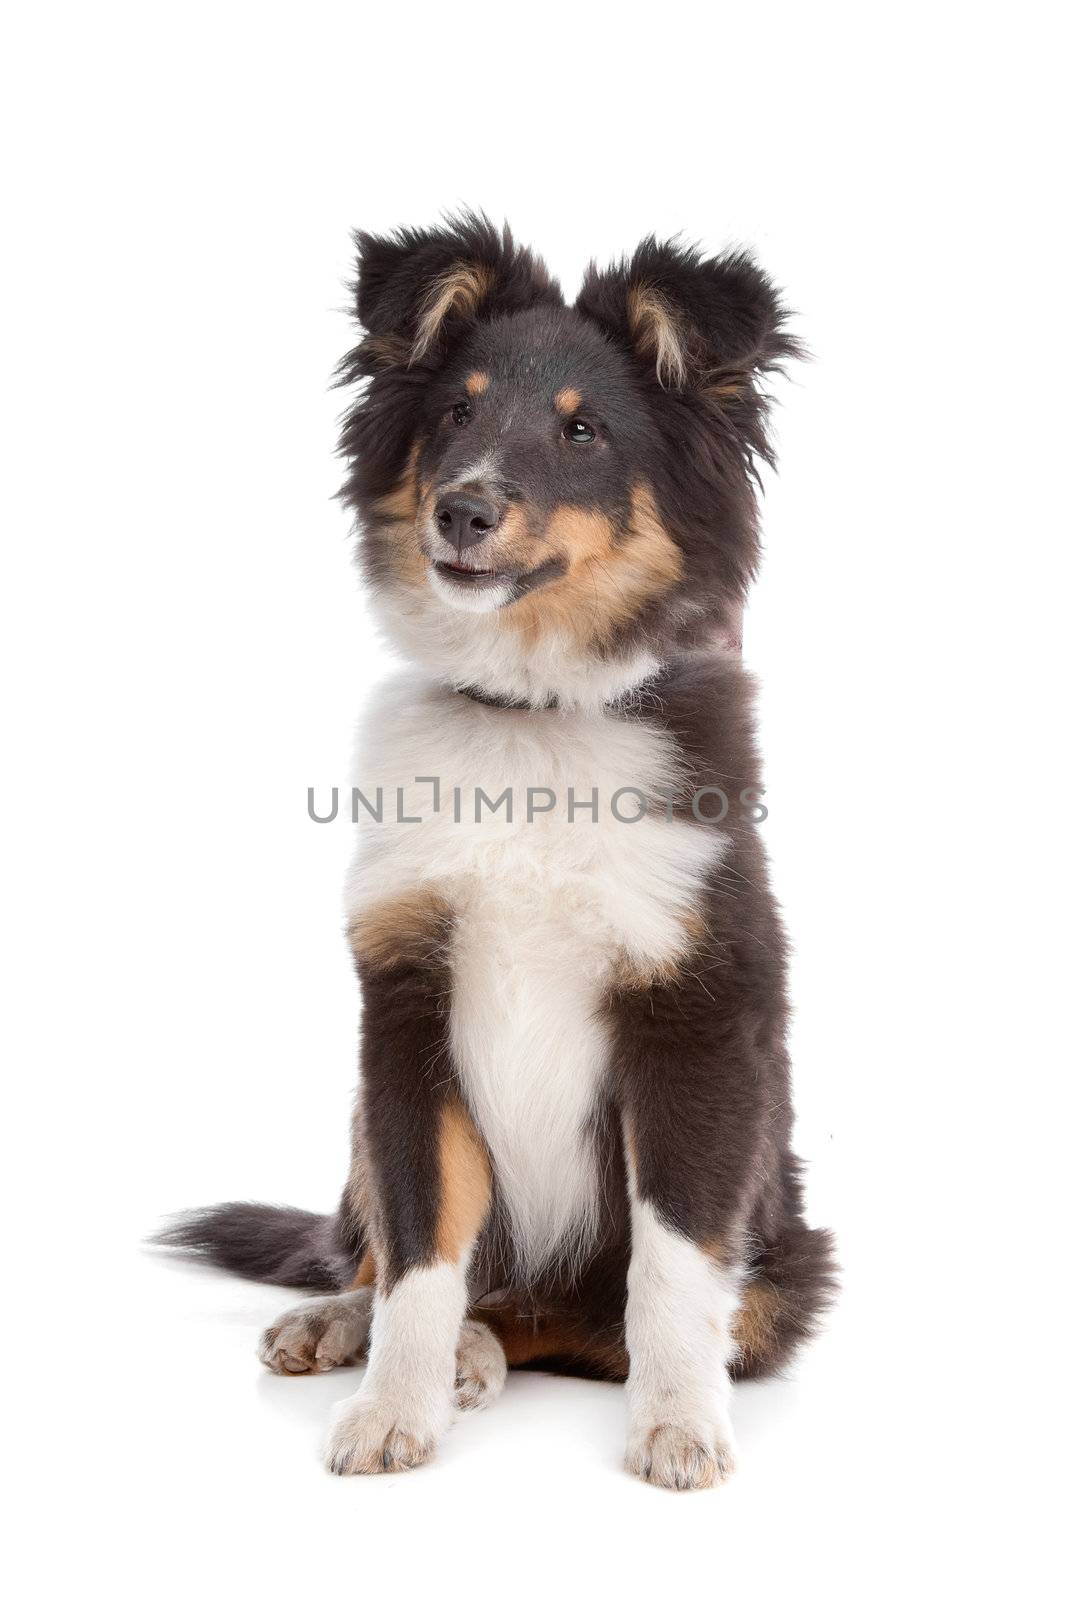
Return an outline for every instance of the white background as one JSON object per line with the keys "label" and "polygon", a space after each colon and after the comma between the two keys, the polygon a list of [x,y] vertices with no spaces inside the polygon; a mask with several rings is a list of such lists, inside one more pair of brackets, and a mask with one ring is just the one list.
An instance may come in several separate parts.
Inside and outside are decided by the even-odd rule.
{"label": "white background", "polygon": [[[1062,1241],[1056,1218],[1062,1045],[1056,671],[1063,608],[1061,431],[1063,258],[1048,221],[1056,208],[1053,9],[1036,6],[297,6],[185,4],[20,7],[4,46],[4,572],[6,1026],[4,1411],[18,1534],[14,1594],[286,1595],[327,1584],[333,1593],[714,1594],[1050,1593],[1051,1481],[1063,1457],[1055,1410]],[[340,931],[340,885],[352,830],[309,823],[305,788],[345,782],[351,724],[385,661],[357,588],[332,452],[339,401],[326,382],[350,335],[342,315],[350,228],[425,222],[463,201],[508,218],[575,290],[586,259],[624,252],[646,231],[753,246],[785,287],[816,359],[780,392],[780,474],[767,485],[765,571],[748,616],[746,656],[762,678],[771,851],[795,944],[797,1142],[810,1163],[811,1218],[838,1229],[847,1287],[828,1331],[788,1378],[737,1393],[740,1474],[720,1493],[675,1498],[622,1475],[623,1397],[617,1388],[523,1374],[493,1412],[458,1423],[432,1466],[399,1480],[330,1480],[316,1456],[328,1409],[359,1375],[277,1380],[256,1368],[256,1332],[292,1296],[153,1260],[137,1241],[181,1205],[245,1196],[331,1209],[344,1173],[358,1003]]]}

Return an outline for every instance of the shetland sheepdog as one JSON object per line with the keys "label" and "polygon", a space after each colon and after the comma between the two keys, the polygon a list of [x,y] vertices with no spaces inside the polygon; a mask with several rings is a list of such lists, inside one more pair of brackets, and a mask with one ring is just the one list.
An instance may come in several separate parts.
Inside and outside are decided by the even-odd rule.
{"label": "shetland sheepdog", "polygon": [[358,341],[337,370],[356,395],[343,423],[344,501],[358,516],[358,558],[382,625],[410,665],[375,692],[359,744],[360,845],[347,890],[347,928],[362,995],[360,1066],[350,1171],[336,1216],[240,1203],[184,1214],[162,1238],[245,1276],[315,1292],[264,1332],[259,1356],[277,1374],[309,1374],[367,1359],[361,1387],[333,1416],[326,1461],[337,1474],[397,1472],[427,1460],[456,1413],[493,1400],[510,1365],[626,1381],[629,1470],[652,1483],[683,1490],[719,1484],[734,1467],[730,1383],[780,1369],[830,1301],[834,1279],[831,1236],[806,1225],[792,1137],[785,940],[765,868],[752,687],[740,660],[740,616],[759,556],[758,466],[771,462],[766,379],[801,352],[776,287],[745,252],[714,256],[648,238],[621,264],[590,268],[572,306],[537,256],[477,215],[356,241]]}

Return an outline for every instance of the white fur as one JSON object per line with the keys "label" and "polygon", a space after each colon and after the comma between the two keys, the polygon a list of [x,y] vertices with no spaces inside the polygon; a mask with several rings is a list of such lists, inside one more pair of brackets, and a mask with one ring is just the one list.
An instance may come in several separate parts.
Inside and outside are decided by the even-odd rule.
{"label": "white fur", "polygon": [[[378,618],[403,655],[429,670],[438,680],[460,686],[474,686],[499,697],[509,697],[542,706],[555,699],[563,708],[597,709],[652,676],[660,665],[648,650],[634,647],[605,660],[563,631],[546,629],[535,638],[515,623],[509,610],[461,610],[454,591],[445,592],[432,580],[415,592],[382,592],[375,598]],[[486,601],[497,592],[495,588],[484,595]]]}
{"label": "white fur", "polygon": [[493,445],[474,461],[463,467],[462,471],[446,483],[438,487],[437,494],[464,489],[474,492],[497,486],[499,482],[499,470],[500,452],[498,447]]}
{"label": "white fur", "polygon": [[[610,799],[620,787],[662,792],[678,779],[678,752],[666,732],[603,712],[514,712],[486,707],[431,683],[417,684],[407,676],[385,686],[365,728],[355,781],[367,796],[382,786],[386,821],[362,825],[361,848],[348,885],[350,913],[425,887],[439,891],[453,909],[451,1050],[468,1105],[487,1145],[521,1265],[530,1272],[558,1253],[580,1258],[596,1217],[599,1197],[590,1134],[607,1063],[608,1039],[598,1006],[621,959],[641,965],[669,960],[685,947],[684,921],[725,844],[714,828],[649,816],[628,825],[611,814]],[[472,820],[477,787],[494,799],[510,785],[515,801],[511,823],[502,809]],[[527,820],[527,789],[549,787],[560,797],[556,810]],[[568,822],[567,795],[586,802],[599,789],[599,819],[579,808]],[[404,812],[420,822],[395,821],[395,792],[404,790]],[[440,779],[438,811],[431,786],[413,781],[423,776]],[[454,821],[454,789],[461,791],[463,821]]]}
{"label": "white fur", "polygon": [[417,1465],[431,1453],[451,1418],[454,1396],[457,1345],[467,1306],[466,1261],[455,1263],[444,1261],[408,1272],[387,1296],[379,1293],[375,1298],[367,1373],[355,1397],[335,1407],[327,1447],[327,1461],[333,1471],[341,1473],[379,1472]]}
{"label": "white fur", "polygon": [[[512,585],[507,579],[488,587],[470,588],[450,581],[431,567],[428,577],[430,586],[444,604],[453,610],[470,614],[483,615],[500,609],[511,597]],[[455,551],[450,554],[455,560]]]}
{"label": "white fur", "polygon": [[727,1367],[733,1351],[732,1326],[739,1302],[737,1278],[696,1245],[662,1222],[652,1204],[635,1198],[631,1190],[632,1247],[626,1316],[626,1338],[631,1368],[627,1384],[629,1419],[627,1463],[635,1473],[674,1488],[705,1487],[727,1476],[733,1465],[733,1434],[728,1413],[730,1382]]}

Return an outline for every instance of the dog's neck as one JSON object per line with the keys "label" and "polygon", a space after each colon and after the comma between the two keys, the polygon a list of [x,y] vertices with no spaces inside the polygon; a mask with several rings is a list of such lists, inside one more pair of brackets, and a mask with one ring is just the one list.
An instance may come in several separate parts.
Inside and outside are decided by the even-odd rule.
{"label": "dog's neck", "polygon": [[[534,639],[497,617],[445,611],[433,597],[420,595],[414,600],[382,596],[377,615],[404,656],[428,670],[443,684],[483,704],[518,710],[595,711],[624,702],[628,696],[657,677],[680,647],[664,641],[662,649],[639,644],[617,654],[601,656],[579,646],[565,634],[542,633]],[[705,636],[698,648],[736,655],[740,649],[740,611],[740,606]]]}
{"label": "dog's neck", "polygon": [[[516,693],[498,692],[480,684],[452,681],[449,685],[455,693],[460,694],[481,705],[496,709],[519,712],[559,710],[564,702],[555,694],[533,700]],[[654,662],[647,674],[637,681],[628,682],[616,692],[608,695],[600,701],[600,709],[609,710],[619,707],[670,671],[670,659]],[[742,609],[738,606],[725,626],[714,631],[709,641],[711,651],[716,654],[740,658],[742,650]]]}

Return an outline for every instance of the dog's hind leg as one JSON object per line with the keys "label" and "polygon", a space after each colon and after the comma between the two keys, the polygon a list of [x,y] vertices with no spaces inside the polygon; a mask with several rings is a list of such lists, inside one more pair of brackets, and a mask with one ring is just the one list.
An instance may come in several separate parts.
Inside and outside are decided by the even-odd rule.
{"label": "dog's hind leg", "polygon": [[336,1367],[352,1365],[366,1354],[373,1304],[373,1289],[367,1285],[339,1295],[314,1298],[298,1304],[265,1330],[259,1344],[259,1357],[268,1368],[279,1374],[292,1375],[326,1372]]}
{"label": "dog's hind leg", "polygon": [[477,1307],[474,1315],[495,1337],[510,1368],[540,1370],[609,1381],[621,1382],[626,1378],[628,1367],[622,1320],[598,1319],[575,1307],[542,1307]]}
{"label": "dog's hind leg", "polygon": [[503,1345],[492,1330],[479,1321],[467,1319],[461,1329],[456,1354],[455,1400],[461,1410],[480,1410],[500,1395],[505,1383],[508,1364]]}
{"label": "dog's hind leg", "polygon": [[[373,1307],[373,1288],[367,1284],[340,1295],[316,1298],[299,1303],[264,1331],[259,1344],[259,1357],[270,1370],[281,1375],[302,1375],[326,1372],[336,1367],[353,1365],[367,1355]],[[455,1401],[461,1410],[479,1409],[490,1403],[503,1389],[508,1363],[499,1338],[485,1325],[469,1319],[461,1327],[456,1352]]]}

